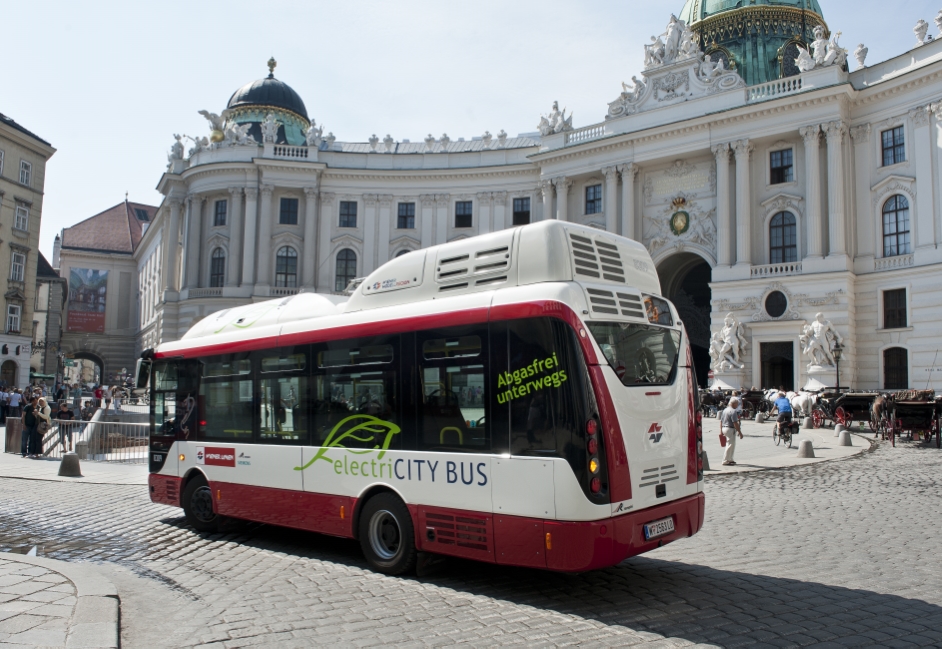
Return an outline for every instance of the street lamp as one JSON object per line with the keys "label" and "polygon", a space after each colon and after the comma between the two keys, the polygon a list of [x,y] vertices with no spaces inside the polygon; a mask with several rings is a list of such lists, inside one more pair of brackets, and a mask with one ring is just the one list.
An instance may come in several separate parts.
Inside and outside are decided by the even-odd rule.
{"label": "street lamp", "polygon": [[839,391],[840,387],[840,362],[843,350],[843,345],[835,339],[832,343],[831,349],[836,363],[837,383],[836,389]]}

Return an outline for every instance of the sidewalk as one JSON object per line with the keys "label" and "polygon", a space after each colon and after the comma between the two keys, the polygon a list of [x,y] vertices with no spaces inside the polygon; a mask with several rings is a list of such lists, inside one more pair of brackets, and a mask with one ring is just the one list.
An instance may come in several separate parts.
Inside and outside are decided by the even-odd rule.
{"label": "sidewalk", "polygon": [[119,646],[119,600],[114,584],[90,567],[44,558],[2,552],[0,556],[0,646],[7,647],[115,648]]}
{"label": "sidewalk", "polygon": [[[776,447],[772,438],[773,420],[758,424],[752,420],[742,421],[743,439],[738,439],[734,458],[737,464],[733,466],[722,466],[724,450],[719,442],[720,422],[714,418],[704,418],[703,426],[704,450],[708,457],[711,469],[706,476],[780,468],[809,464],[848,457],[869,450],[873,435],[869,429],[861,430],[858,424],[851,432],[853,447],[838,447],[838,438],[834,436],[834,428],[802,429],[793,437],[791,449],[781,444]],[[803,439],[811,439],[816,457],[811,459],[797,458],[798,447]]]}

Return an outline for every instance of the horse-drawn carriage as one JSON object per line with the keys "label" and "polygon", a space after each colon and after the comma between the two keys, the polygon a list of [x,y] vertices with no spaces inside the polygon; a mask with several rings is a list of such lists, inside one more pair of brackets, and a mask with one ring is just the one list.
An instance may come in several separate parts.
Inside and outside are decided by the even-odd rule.
{"label": "horse-drawn carriage", "polygon": [[814,427],[819,428],[829,420],[836,424],[840,424],[849,429],[853,427],[855,421],[863,423],[868,422],[872,430],[876,430],[876,424],[871,415],[872,405],[879,394],[875,392],[867,392],[841,391],[843,388],[825,390],[819,394],[811,415]]}
{"label": "horse-drawn carriage", "polygon": [[906,390],[884,397],[879,410],[879,416],[877,432],[885,440],[890,440],[894,447],[897,438],[907,432],[911,438],[920,432],[928,443],[934,436],[937,448],[942,447],[942,433],[940,433],[940,419],[942,419],[942,402],[935,395],[934,390]]}
{"label": "horse-drawn carriage", "polygon": [[760,390],[746,390],[739,396],[742,407],[742,414],[743,418],[752,419],[756,413],[760,412],[767,415],[773,410],[774,406],[772,402],[767,399],[764,391]]}

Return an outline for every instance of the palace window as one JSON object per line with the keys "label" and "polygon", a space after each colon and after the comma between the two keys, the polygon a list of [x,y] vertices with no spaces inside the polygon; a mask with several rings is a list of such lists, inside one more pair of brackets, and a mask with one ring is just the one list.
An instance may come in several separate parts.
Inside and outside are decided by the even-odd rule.
{"label": "palace window", "polygon": [[357,203],[354,201],[340,201],[339,218],[339,227],[353,228],[357,228]]}
{"label": "palace window", "polygon": [[293,288],[297,286],[297,252],[292,248],[288,246],[284,246],[277,251],[276,262],[275,286]]}
{"label": "palace window", "polygon": [[904,389],[908,388],[908,353],[906,349],[897,347],[887,349],[883,351],[884,370],[884,389],[892,390],[895,389]]}
{"label": "palace window", "polygon": [[881,132],[883,161],[883,166],[887,166],[899,163],[905,161],[904,134],[904,126],[900,126]]}
{"label": "palace window", "polygon": [[14,228],[25,231],[27,231],[29,226],[29,210],[27,207],[20,205],[16,205]]}
{"label": "palace window", "polygon": [[770,224],[770,264],[797,262],[797,249],[796,218],[789,212],[781,212],[772,217]]}
{"label": "palace window", "polygon": [[21,253],[14,252],[12,255],[11,271],[9,280],[21,282],[25,281],[25,272],[26,256]]}
{"label": "palace window", "polygon": [[524,197],[522,198],[513,198],[513,219],[512,223],[514,226],[530,224],[530,197]]}
{"label": "palace window", "polygon": [[602,212],[602,184],[585,187],[585,214],[594,214]]}
{"label": "palace window", "polygon": [[335,292],[339,293],[345,290],[348,284],[356,277],[357,257],[355,251],[348,249],[342,249],[338,254],[336,260],[335,287]]}
{"label": "palace window", "polygon": [[286,198],[284,197],[280,199],[280,207],[279,224],[298,225],[298,212],[299,200],[296,198]]}
{"label": "palace window", "polygon": [[903,195],[893,195],[884,204],[882,212],[883,222],[883,256],[888,257],[907,254],[910,252],[910,239],[909,206],[908,201]]}
{"label": "palace window", "polygon": [[226,200],[216,200],[215,205],[214,221],[213,223],[214,227],[222,226],[226,226],[228,201]]}
{"label": "palace window", "polygon": [[29,186],[31,179],[31,163],[21,159],[19,182],[24,185]]}
{"label": "palace window", "polygon": [[409,249],[403,249],[396,253],[395,257],[397,257],[397,258],[409,253],[409,252],[413,252]]}
{"label": "palace window", "polygon": [[775,184],[788,183],[794,181],[793,168],[793,153],[792,149],[784,149],[786,150],[772,151],[770,154],[770,183]]}
{"label": "palace window", "polygon": [[398,212],[397,229],[415,229],[415,203],[398,203]]}
{"label": "palace window", "polygon": [[19,333],[20,331],[21,312],[22,308],[20,305],[8,305],[7,314],[7,333]]}
{"label": "palace window", "polygon": [[225,263],[226,259],[224,250],[221,248],[216,248],[211,255],[210,276],[210,287],[223,287],[225,279]]}
{"label": "palace window", "polygon": [[883,303],[884,329],[904,328],[907,327],[906,288],[883,291]]}
{"label": "palace window", "polygon": [[458,201],[455,205],[455,228],[472,228],[472,201]]}

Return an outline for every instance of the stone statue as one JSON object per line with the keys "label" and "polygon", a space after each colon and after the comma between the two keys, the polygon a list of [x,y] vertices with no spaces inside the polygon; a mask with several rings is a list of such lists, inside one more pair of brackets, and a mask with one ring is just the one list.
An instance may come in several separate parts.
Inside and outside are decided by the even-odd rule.
{"label": "stone statue", "polygon": [[734,369],[742,369],[742,366],[738,364],[732,355],[729,347],[724,341],[720,332],[716,332],[711,336],[709,354],[712,360],[711,365],[712,369],[720,371],[728,371]]}
{"label": "stone statue", "polygon": [[175,160],[182,160],[184,156],[184,146],[182,142],[182,136],[178,134],[174,134],[175,141],[171,148],[171,151],[167,159],[172,163]]}
{"label": "stone statue", "polygon": [[538,126],[541,135],[545,136],[566,131],[572,130],[572,113],[566,118],[566,108],[560,111],[558,107],[558,101],[554,101],[551,112],[546,116],[541,116],[540,122]]}
{"label": "stone statue", "polygon": [[913,32],[917,40],[916,47],[921,46],[931,40],[931,36],[927,38],[928,27],[929,28],[928,24],[924,19],[920,19],[913,28]]}
{"label": "stone statue", "polygon": [[503,148],[506,144],[508,136],[505,130],[501,129],[497,136],[498,140],[498,147]]}
{"label": "stone statue", "polygon": [[741,363],[741,356],[748,344],[744,334],[744,326],[734,317],[732,313],[728,313],[724,321],[724,326],[720,332],[722,342],[721,357],[724,363],[730,363],[733,368],[743,369],[745,365]]}
{"label": "stone statue", "polygon": [[336,136],[330,131],[327,136],[325,136],[324,140],[327,146],[326,145],[327,150],[330,150],[336,140]]}
{"label": "stone statue", "polygon": [[482,136],[483,145],[485,149],[491,149],[492,135],[487,129]]}
{"label": "stone statue", "polygon": [[370,145],[372,151],[375,152],[377,148],[379,142],[379,138],[374,133],[369,139],[368,141]]}
{"label": "stone statue", "polygon": [[318,127],[315,120],[312,120],[308,129],[306,132],[306,144],[310,147],[319,147],[323,139],[323,126]]}
{"label": "stone statue", "polygon": [[812,70],[816,66],[816,62],[807,49],[797,46],[799,54],[798,58],[794,62],[801,72],[806,72]]}
{"label": "stone statue", "polygon": [[799,339],[802,346],[802,353],[810,358],[809,369],[814,366],[835,366],[835,361],[831,351],[832,343],[842,344],[842,338],[831,323],[823,319],[823,314],[819,312],[815,316],[815,321],[805,326]]}
{"label": "stone statue", "polygon": [[847,51],[838,44],[838,39],[843,33],[839,31],[834,34],[827,47],[824,64],[825,66],[836,65],[842,68],[846,62],[847,56]]}
{"label": "stone statue", "polygon": [[705,80],[712,79],[721,75],[726,71],[724,61],[720,58],[715,62],[708,56],[704,56],[701,61],[698,71],[700,78]]}
{"label": "stone statue", "polygon": [[815,39],[812,45],[813,57],[816,65],[823,66],[827,53],[828,41],[825,35],[825,28],[821,25],[814,27],[813,32]]}
{"label": "stone statue", "polygon": [[225,124],[229,114],[229,110],[227,109],[220,115],[203,110],[197,112],[206,118],[210,125],[211,130],[210,141],[214,143],[221,142],[225,137],[225,132],[226,128]]}
{"label": "stone statue", "polygon": [[664,61],[664,51],[665,47],[663,42],[660,37],[651,36],[652,44],[644,46],[644,64],[646,70],[662,65]]}
{"label": "stone statue", "polygon": [[249,123],[241,124],[231,123],[226,127],[225,140],[219,144],[220,146],[245,145],[258,144],[254,138],[248,132],[253,124]]}
{"label": "stone statue", "polygon": [[942,11],[941,9],[934,19],[935,24],[937,28],[940,32],[941,35],[942,33]]}
{"label": "stone statue", "polygon": [[278,130],[282,125],[281,123],[275,120],[274,114],[270,112],[266,116],[265,120],[261,125],[261,130],[263,139],[263,143],[276,143],[278,135]]}
{"label": "stone statue", "polygon": [[680,50],[680,45],[684,30],[686,26],[685,23],[672,14],[666,29],[665,36],[663,63],[668,64],[672,63],[678,58],[678,54]]}
{"label": "stone statue", "polygon": [[395,141],[390,134],[386,134],[388,135],[383,139],[383,142],[387,152],[391,153],[395,147]]}
{"label": "stone statue", "polygon": [[680,58],[686,59],[695,58],[702,54],[697,42],[697,38],[696,34],[689,25],[686,25],[682,34],[679,52]]}
{"label": "stone statue", "polygon": [[201,138],[189,136],[184,136],[193,141],[193,146],[188,153],[188,156],[191,157],[209,146],[209,140],[205,136]]}
{"label": "stone statue", "polygon": [[855,58],[858,64],[858,67],[861,68],[865,67],[865,60],[868,53],[868,48],[861,43],[857,47],[854,53]]}
{"label": "stone statue", "polygon": [[450,137],[444,132],[440,139],[440,143],[442,148],[442,151],[446,151],[448,146],[450,142]]}
{"label": "stone statue", "polygon": [[436,141],[434,137],[430,132],[424,140],[426,147],[426,152],[431,152],[434,148]]}

